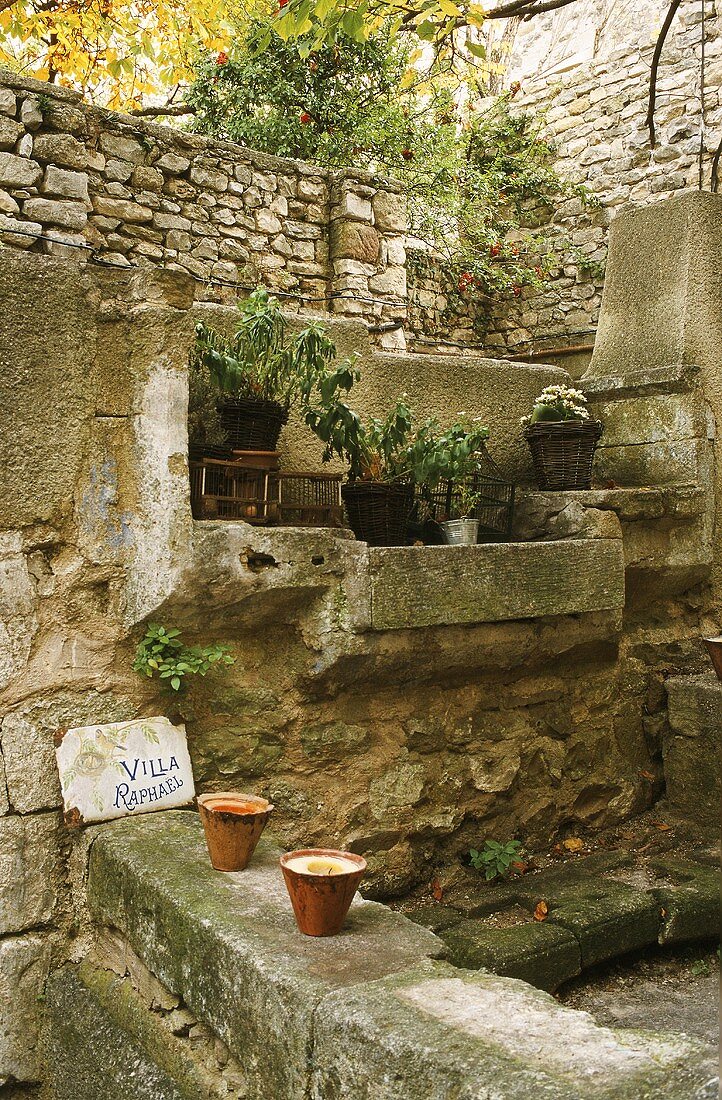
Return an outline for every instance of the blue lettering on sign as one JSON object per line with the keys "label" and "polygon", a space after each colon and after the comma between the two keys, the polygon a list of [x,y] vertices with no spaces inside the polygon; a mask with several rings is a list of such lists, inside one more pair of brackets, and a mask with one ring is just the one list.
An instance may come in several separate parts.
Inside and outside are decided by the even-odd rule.
{"label": "blue lettering on sign", "polygon": [[[131,761],[124,760],[120,762],[130,782],[117,783],[114,804],[115,808],[132,812],[175,792],[184,786],[184,779],[170,773],[180,770],[176,757],[172,755],[166,765],[160,757],[155,760],[144,760],[138,757]],[[130,784],[135,783],[136,778],[157,780],[162,778],[162,781],[151,785],[142,785],[138,788],[132,788]]]}

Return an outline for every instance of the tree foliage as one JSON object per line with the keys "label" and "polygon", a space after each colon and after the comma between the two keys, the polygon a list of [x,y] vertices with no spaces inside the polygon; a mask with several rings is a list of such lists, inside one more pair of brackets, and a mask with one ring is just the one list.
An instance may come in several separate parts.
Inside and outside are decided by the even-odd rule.
{"label": "tree foliage", "polygon": [[43,80],[59,82],[82,90],[87,96],[113,109],[130,109],[189,80],[199,51],[223,49],[240,15],[233,2],[222,0],[133,0],[129,4],[118,0],[0,0],[0,63]]}

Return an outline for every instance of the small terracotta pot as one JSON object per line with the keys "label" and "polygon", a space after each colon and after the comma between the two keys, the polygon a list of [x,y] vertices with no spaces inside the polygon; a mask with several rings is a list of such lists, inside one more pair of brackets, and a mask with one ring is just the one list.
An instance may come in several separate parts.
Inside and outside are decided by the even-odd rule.
{"label": "small terracotta pot", "polygon": [[[282,855],[280,863],[299,929],[304,935],[320,937],[337,935],[341,930],[352,900],[367,866],[364,858],[352,853],[327,849],[302,849]],[[295,869],[288,864],[304,857],[310,857],[311,868],[316,863],[321,867],[324,861],[342,861],[353,866],[354,870],[333,874]]]}
{"label": "small terracotta pot", "polygon": [[240,871],[247,866],[274,807],[265,799],[252,795],[234,792],[215,792],[208,794],[200,795],[197,800],[212,866],[218,871]]}
{"label": "small terracotta pot", "polygon": [[703,639],[705,645],[711,658],[714,669],[719,679],[722,681],[722,635],[714,638],[707,638]]}

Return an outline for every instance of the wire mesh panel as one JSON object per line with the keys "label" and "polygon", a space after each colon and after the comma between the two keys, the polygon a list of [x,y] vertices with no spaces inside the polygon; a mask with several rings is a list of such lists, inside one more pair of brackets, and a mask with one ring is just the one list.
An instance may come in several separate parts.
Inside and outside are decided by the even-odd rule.
{"label": "wire mesh panel", "polygon": [[285,525],[335,527],[343,526],[343,508],[341,500],[341,489],[342,475],[295,473],[283,473],[278,474],[279,488],[279,522]]}
{"label": "wire mesh panel", "polygon": [[471,494],[477,499],[471,515],[479,520],[479,543],[510,540],[514,514],[515,486],[503,478],[498,467],[484,449],[480,452],[478,472],[463,481],[442,480],[433,490],[425,486],[417,486],[414,520],[419,533],[423,533],[424,525],[436,524],[458,516],[461,510],[461,501]]}

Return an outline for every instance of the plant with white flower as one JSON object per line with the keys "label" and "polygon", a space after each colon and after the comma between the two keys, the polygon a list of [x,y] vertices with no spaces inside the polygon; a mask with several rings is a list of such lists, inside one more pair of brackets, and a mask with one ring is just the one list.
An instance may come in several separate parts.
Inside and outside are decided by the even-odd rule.
{"label": "plant with white flower", "polygon": [[536,400],[530,415],[521,418],[522,425],[526,426],[542,422],[558,422],[563,421],[586,420],[590,418],[585,395],[580,390],[563,385],[554,385],[545,388]]}

